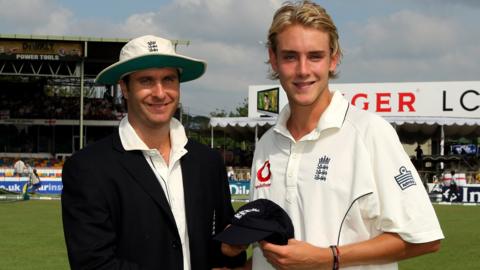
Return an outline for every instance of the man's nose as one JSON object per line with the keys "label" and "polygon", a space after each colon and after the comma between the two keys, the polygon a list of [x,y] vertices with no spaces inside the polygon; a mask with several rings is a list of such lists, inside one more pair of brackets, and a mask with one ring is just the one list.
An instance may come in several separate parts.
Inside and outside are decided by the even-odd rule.
{"label": "man's nose", "polygon": [[307,59],[304,57],[300,57],[300,59],[298,61],[297,70],[297,74],[301,76],[305,76],[308,75],[309,71],[309,67]]}
{"label": "man's nose", "polygon": [[163,98],[165,95],[165,90],[161,82],[156,82],[152,88],[152,95],[155,96],[159,98]]}

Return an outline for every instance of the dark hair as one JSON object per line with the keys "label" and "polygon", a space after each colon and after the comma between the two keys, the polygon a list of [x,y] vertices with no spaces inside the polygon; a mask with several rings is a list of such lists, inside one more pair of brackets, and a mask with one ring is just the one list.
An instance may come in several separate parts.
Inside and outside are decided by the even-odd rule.
{"label": "dark hair", "polygon": [[127,86],[130,80],[130,74],[126,74],[128,75],[125,75],[119,79],[124,81]]}

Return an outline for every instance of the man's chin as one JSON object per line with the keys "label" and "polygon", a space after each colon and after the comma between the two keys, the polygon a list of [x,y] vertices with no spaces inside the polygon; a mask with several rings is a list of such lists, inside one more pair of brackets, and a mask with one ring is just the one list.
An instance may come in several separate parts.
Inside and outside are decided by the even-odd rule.
{"label": "man's chin", "polygon": [[296,98],[298,99],[294,99],[292,103],[297,106],[306,107],[313,105],[315,102],[314,100],[306,98]]}
{"label": "man's chin", "polygon": [[165,115],[166,116],[156,117],[155,117],[151,119],[152,123],[160,125],[167,123],[169,123],[172,117]]}

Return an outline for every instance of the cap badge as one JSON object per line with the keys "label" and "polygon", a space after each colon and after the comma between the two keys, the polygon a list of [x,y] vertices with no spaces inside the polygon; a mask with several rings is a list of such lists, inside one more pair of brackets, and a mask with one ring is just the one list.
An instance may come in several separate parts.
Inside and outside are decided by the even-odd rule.
{"label": "cap badge", "polygon": [[158,52],[158,47],[156,41],[148,41],[147,44],[148,44],[148,48],[149,52]]}

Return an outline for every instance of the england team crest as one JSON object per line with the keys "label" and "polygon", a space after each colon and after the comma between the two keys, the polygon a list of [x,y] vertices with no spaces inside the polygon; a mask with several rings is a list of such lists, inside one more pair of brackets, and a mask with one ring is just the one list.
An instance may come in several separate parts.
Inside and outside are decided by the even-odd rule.
{"label": "england team crest", "polygon": [[314,177],[315,180],[321,181],[325,182],[327,179],[328,170],[330,161],[331,159],[327,156],[325,155],[320,158],[319,158],[315,172]]}

